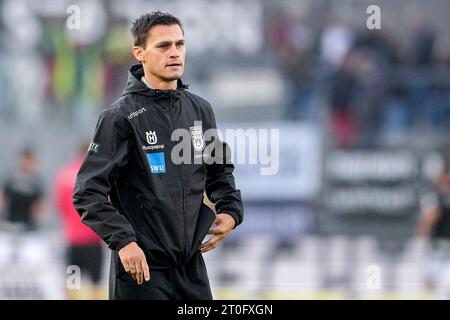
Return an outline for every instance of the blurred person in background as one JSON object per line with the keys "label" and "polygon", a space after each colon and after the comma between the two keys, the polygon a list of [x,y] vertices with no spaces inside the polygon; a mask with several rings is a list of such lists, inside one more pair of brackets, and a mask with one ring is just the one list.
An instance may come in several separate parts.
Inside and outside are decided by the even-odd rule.
{"label": "blurred person in background", "polygon": [[433,61],[433,52],[434,44],[436,41],[437,35],[431,22],[427,18],[426,14],[424,14],[420,8],[413,8],[407,15],[407,20],[409,20],[409,26],[412,31],[409,45],[410,53],[407,58],[411,64],[418,66],[430,66]]}
{"label": "blurred person in background", "polygon": [[357,51],[351,51],[345,56],[341,65],[337,71],[333,76],[331,82],[331,86],[329,99],[330,103],[330,129],[336,145],[340,147],[350,147],[354,145],[357,139],[358,133],[358,120],[356,111],[359,105],[358,94],[361,89],[361,84],[359,76],[359,71],[361,63],[361,57]]}
{"label": "blurred person in background", "polygon": [[314,112],[311,107],[310,101],[313,89],[313,85],[315,66],[316,62],[314,52],[314,34],[309,22],[305,16],[305,12],[301,10],[283,12],[273,20],[269,27],[269,38],[270,42],[276,51],[278,56],[281,70],[288,81],[289,89],[292,92],[286,115],[286,119],[309,119],[313,117]]}
{"label": "blurred person in background", "polygon": [[[408,64],[417,71],[413,73],[408,80],[409,88],[408,88],[410,108],[416,125],[426,125],[427,118],[427,114],[436,107],[436,102],[431,101],[434,85],[432,68],[433,62],[433,50],[437,36],[433,26],[431,22],[420,8],[412,8],[408,14],[407,19],[409,23],[408,27],[412,30],[407,49],[410,52],[405,57]],[[427,124],[435,125],[432,122]]]}
{"label": "blurred person in background", "polygon": [[320,35],[319,44],[320,59],[322,66],[322,68],[327,76],[331,75],[339,69],[350,50],[352,49],[354,42],[355,35],[353,30],[349,27],[347,22],[341,18],[331,15],[328,22],[324,27]]}
{"label": "blurred person in background", "polygon": [[44,186],[41,176],[38,172],[38,163],[35,151],[32,147],[25,147],[18,156],[18,160],[14,162],[18,166],[8,171],[1,188],[4,205],[3,215],[0,224],[1,229],[0,264],[1,273],[0,280],[0,297],[10,299],[59,299],[60,297],[57,283],[59,279],[57,271],[61,265],[54,259],[54,252],[48,240],[49,236],[44,219],[48,216],[46,211]]}
{"label": "blurred person in background", "polygon": [[419,236],[429,240],[430,247],[426,256],[425,269],[425,281],[426,289],[438,299],[450,299],[450,161],[447,159],[441,172],[434,182],[434,192],[428,194],[423,204],[423,212],[419,218],[418,231]]}
{"label": "blurred person in background", "polygon": [[22,151],[19,156],[17,169],[7,174],[2,186],[0,194],[3,210],[3,215],[2,219],[7,231],[33,231],[37,229],[38,223],[44,216],[44,203],[43,199],[44,191],[43,185],[41,179],[37,173],[37,160],[34,150],[29,147],[25,147]]}
{"label": "blurred person in background", "polygon": [[[103,264],[103,248],[100,237],[91,229],[82,223],[78,214],[73,205],[73,193],[77,174],[81,166],[85,154],[89,147],[89,143],[80,143],[78,153],[73,160],[60,169],[56,177],[54,185],[57,205],[58,210],[61,216],[67,250],[66,255],[67,266],[74,265],[79,267],[82,275],[87,273],[90,277],[91,285],[82,284],[87,288],[80,293],[85,294],[86,299],[100,299],[105,298],[105,289],[102,285],[101,280],[101,272]],[[66,289],[66,299],[73,299],[80,298],[83,296],[77,296],[78,291]]]}

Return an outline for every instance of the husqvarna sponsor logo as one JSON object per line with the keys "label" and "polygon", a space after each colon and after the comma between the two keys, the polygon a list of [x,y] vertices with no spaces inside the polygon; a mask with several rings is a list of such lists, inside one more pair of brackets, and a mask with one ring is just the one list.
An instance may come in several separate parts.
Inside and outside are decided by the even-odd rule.
{"label": "husqvarna sponsor logo", "polygon": [[142,149],[146,151],[148,151],[160,149],[164,149],[164,144],[156,145],[156,144],[158,140],[157,136],[156,131],[146,131],[146,142],[150,145],[142,145]]}
{"label": "husqvarna sponsor logo", "polygon": [[147,142],[149,145],[153,145],[157,143],[157,136],[155,131],[147,131],[146,134],[146,138]]}
{"label": "husqvarna sponsor logo", "polygon": [[143,145],[142,148],[142,149],[146,151],[160,149],[164,149],[164,144],[160,144],[162,145],[155,145],[147,146]]}
{"label": "husqvarna sponsor logo", "polygon": [[147,110],[144,107],[136,111],[132,112],[128,115],[128,119],[131,119],[141,114]]}

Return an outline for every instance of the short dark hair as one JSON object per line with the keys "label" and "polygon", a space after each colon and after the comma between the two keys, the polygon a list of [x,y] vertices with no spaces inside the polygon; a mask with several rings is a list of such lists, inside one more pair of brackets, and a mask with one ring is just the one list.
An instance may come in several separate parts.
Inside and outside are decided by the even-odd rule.
{"label": "short dark hair", "polygon": [[176,17],[166,12],[156,11],[151,11],[153,12],[146,13],[140,16],[134,21],[132,26],[131,31],[134,41],[134,46],[141,46],[145,47],[146,40],[148,35],[148,31],[153,27],[157,25],[170,25],[177,24],[181,29],[184,36],[183,26],[180,20]]}
{"label": "short dark hair", "polygon": [[34,148],[30,145],[25,145],[20,151],[20,157],[23,158],[33,158],[35,156],[35,152]]}

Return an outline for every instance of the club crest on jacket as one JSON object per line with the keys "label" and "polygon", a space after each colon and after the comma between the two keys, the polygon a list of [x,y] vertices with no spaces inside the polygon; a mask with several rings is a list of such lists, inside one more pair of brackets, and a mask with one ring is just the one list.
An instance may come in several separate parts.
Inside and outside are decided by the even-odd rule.
{"label": "club crest on jacket", "polygon": [[200,126],[192,126],[194,127],[190,127],[190,131],[192,139],[192,143],[195,151],[202,151],[205,147],[205,145],[203,137],[202,127]]}

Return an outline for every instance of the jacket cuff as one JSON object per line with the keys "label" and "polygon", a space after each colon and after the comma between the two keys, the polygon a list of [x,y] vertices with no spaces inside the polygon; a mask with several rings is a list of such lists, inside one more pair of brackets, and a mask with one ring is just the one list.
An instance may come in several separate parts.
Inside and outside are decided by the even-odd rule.
{"label": "jacket cuff", "polygon": [[116,244],[114,246],[110,246],[110,249],[117,251],[118,251],[122,248],[128,244],[132,242],[137,242],[137,240],[135,236],[130,236],[132,237],[125,238],[124,240],[120,241]]}
{"label": "jacket cuff", "polygon": [[241,222],[239,215],[233,212],[225,210],[223,210],[217,213],[218,214],[227,214],[231,216],[235,221],[235,224],[233,228],[234,230]]}

